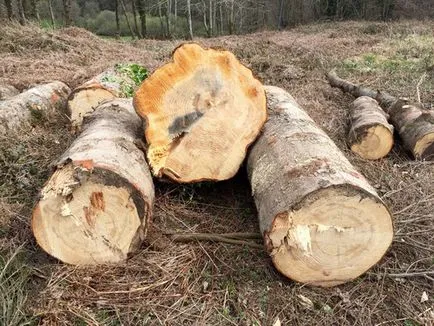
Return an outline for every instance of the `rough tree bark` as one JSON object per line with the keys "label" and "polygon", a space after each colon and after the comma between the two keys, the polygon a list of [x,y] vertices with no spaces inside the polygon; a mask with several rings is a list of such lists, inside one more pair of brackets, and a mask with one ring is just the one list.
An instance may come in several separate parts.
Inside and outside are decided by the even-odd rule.
{"label": "rough tree bark", "polygon": [[380,260],[392,242],[393,230],[390,213],[376,193],[363,176],[357,172],[333,142],[297,104],[293,98],[281,88],[265,86],[269,111],[269,118],[249,154],[247,166],[253,194],[259,215],[260,229],[264,237],[265,245],[277,269],[286,276],[297,281],[325,287],[337,285],[356,278]]}
{"label": "rough tree bark", "polygon": [[363,96],[356,99],[350,106],[350,122],[351,126],[348,136],[348,143],[352,151],[356,153],[363,158],[373,160],[379,159],[387,155],[393,147],[393,126],[387,122],[388,117],[378,104],[377,100],[364,96]]}
{"label": "rough tree bark", "polygon": [[70,115],[71,125],[73,130],[79,130],[84,117],[93,111],[103,101],[117,97],[131,97],[133,92],[137,87],[135,83],[128,74],[123,73],[116,67],[110,68],[73,90],[68,99],[68,110]]}
{"label": "rough tree bark", "polygon": [[11,98],[4,100],[0,102],[0,134],[5,134],[17,128],[22,124],[28,124],[32,122],[32,118],[37,118],[44,114],[48,116],[58,110],[64,109],[66,105],[66,100],[70,92],[69,86],[59,81],[51,83],[37,86]]}
{"label": "rough tree bark", "polygon": [[146,1],[144,0],[137,0],[137,9],[139,13],[141,24],[141,31],[142,37],[146,37],[147,35],[147,31],[146,12],[147,14],[146,7]]}
{"label": "rough tree bark", "polygon": [[0,85],[0,100],[4,100],[12,97],[19,94],[19,92],[14,86],[10,85]]}
{"label": "rough tree bark", "polygon": [[351,94],[356,97],[367,96],[376,99],[380,105],[390,117],[390,121],[394,126],[402,139],[404,146],[413,154],[416,159],[434,160],[434,110],[428,110],[418,103],[413,103],[405,98],[396,98],[385,92],[374,91],[368,88],[363,87],[344,80],[338,77],[334,72],[329,72],[327,76],[329,82],[332,87],[337,87]]}
{"label": "rough tree bark", "polygon": [[46,252],[66,263],[78,265],[89,265],[118,262],[126,259],[128,254],[138,248],[145,236],[151,219],[154,196],[154,190],[151,176],[142,151],[136,145],[143,132],[141,119],[135,113],[130,99],[116,99],[99,106],[95,112],[85,120],[83,131],[55,165],[55,171],[41,191],[39,200],[33,211],[32,224],[33,232],[38,243]]}
{"label": "rough tree bark", "polygon": [[265,94],[261,83],[253,77],[252,72],[240,63],[231,52],[211,49],[206,50],[195,44],[184,44],[177,48],[173,55],[173,61],[161,67],[141,85],[134,98],[135,110],[147,121],[146,136],[149,145],[147,155],[154,174],[159,177],[166,176],[178,182],[193,182],[205,180],[226,180],[236,173],[246,154],[247,147],[254,141],[266,119],[266,111]]}
{"label": "rough tree bark", "polygon": [[33,18],[37,20],[38,22],[40,19],[38,8],[37,2],[39,1],[35,0],[31,0],[30,3],[31,1],[31,6],[32,14]]}

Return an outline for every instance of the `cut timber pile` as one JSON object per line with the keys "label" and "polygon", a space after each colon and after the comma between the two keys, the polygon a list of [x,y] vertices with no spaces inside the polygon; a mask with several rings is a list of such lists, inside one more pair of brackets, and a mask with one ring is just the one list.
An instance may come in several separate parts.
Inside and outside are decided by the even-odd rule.
{"label": "cut timber pile", "polygon": [[329,82],[332,87],[337,87],[350,94],[356,97],[367,96],[376,99],[389,116],[392,123],[401,137],[404,145],[417,159],[434,160],[434,110],[428,110],[418,103],[413,103],[405,98],[398,99],[385,92],[377,92],[365,87],[356,85],[340,78],[333,72],[329,72],[327,76]]}
{"label": "cut timber pile", "polygon": [[149,145],[147,157],[154,174],[159,177],[166,176],[178,182],[192,182],[206,180],[223,180],[231,178],[238,170],[245,157],[247,148],[257,137],[266,119],[266,101],[262,84],[252,76],[252,72],[241,64],[231,52],[210,49],[206,50],[195,44],[184,44],[176,49],[173,55],[173,61],[160,68],[142,84],[134,99],[134,105],[137,112],[147,121],[146,138]]}
{"label": "cut timber pile", "polygon": [[83,122],[83,131],[59,160],[54,173],[42,189],[39,201],[33,211],[32,228],[37,241],[42,248],[50,254],[66,263],[82,265],[116,262],[126,259],[128,253],[136,249],[145,236],[152,213],[154,190],[151,176],[142,151],[134,143],[143,136],[142,122],[133,109],[132,100],[118,99],[103,103]]}
{"label": "cut timber pile", "polygon": [[45,115],[49,115],[59,110],[64,109],[70,90],[68,86],[60,81],[50,83],[41,85],[32,88],[22,93],[8,99],[0,101],[0,134],[5,134],[10,130],[12,130],[18,127],[22,124],[31,123],[32,117],[39,117]]}
{"label": "cut timber pile", "polygon": [[68,108],[73,129],[79,129],[85,116],[90,113],[101,103],[105,100],[126,97],[132,97],[133,90],[136,88],[136,84],[129,74],[122,71],[122,64],[118,64],[112,68],[108,69],[102,73],[96,76],[82,85],[74,89],[68,99]]}
{"label": "cut timber pile", "polygon": [[14,86],[10,85],[0,85],[0,100],[4,100],[8,98],[12,97],[19,94],[19,92]]}
{"label": "cut timber pile", "polygon": [[387,155],[393,147],[393,126],[387,122],[387,116],[378,104],[376,100],[366,96],[358,97],[351,105],[350,112],[351,127],[348,136],[348,140],[351,150],[363,158],[373,160],[379,159]]}
{"label": "cut timber pile", "polygon": [[267,249],[271,256],[274,264],[281,273],[297,281],[326,287],[343,283],[356,278],[380,260],[392,242],[393,230],[390,213],[374,190],[363,177],[353,167],[332,141],[297,104],[291,96],[280,88],[268,86],[266,90],[270,117],[266,123],[263,132],[251,149],[248,159],[248,172],[256,205],[259,213],[260,227]]}

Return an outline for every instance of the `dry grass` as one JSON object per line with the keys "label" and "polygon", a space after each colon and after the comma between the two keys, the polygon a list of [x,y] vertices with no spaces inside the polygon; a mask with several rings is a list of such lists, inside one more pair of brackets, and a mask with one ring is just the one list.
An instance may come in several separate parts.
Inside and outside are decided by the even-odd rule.
{"label": "dry grass", "polygon": [[[167,231],[190,232],[258,232],[256,213],[244,169],[232,180],[220,183],[183,186],[156,183],[157,197],[154,222],[155,235],[140,251],[123,265],[80,268],[65,266],[44,254],[35,244],[29,230],[29,215],[38,190],[48,176],[48,166],[68,145],[71,139],[65,132],[69,122],[62,116],[0,140],[1,185],[0,190],[0,242],[2,253],[14,252],[20,244],[27,243],[19,259],[32,273],[15,296],[23,300],[23,316],[35,315],[35,323],[45,325],[270,325],[278,318],[285,325],[434,325],[434,275],[420,273],[434,270],[434,164],[412,161],[398,141],[389,157],[376,162],[367,162],[350,153],[345,142],[348,104],[352,99],[327,85],[323,73],[333,68],[350,80],[412,98],[416,97],[416,85],[424,72],[428,75],[421,87],[422,102],[434,103],[433,72],[430,68],[433,22],[407,22],[387,24],[351,22],[313,25],[279,33],[266,32],[252,35],[199,40],[206,45],[224,47],[232,51],[265,82],[286,88],[332,138],[356,167],[368,178],[394,213],[395,237],[392,247],[382,261],[368,273],[350,283],[331,289],[310,288],[285,279],[273,268],[267,255],[260,249],[217,243],[200,242],[185,244],[173,243],[160,234]],[[23,89],[36,82],[59,79],[73,86],[118,61],[136,61],[152,69],[169,58],[172,49],[181,42],[148,40],[126,43],[102,40],[76,27],[48,34],[37,28],[0,27],[0,82],[9,82]],[[424,291],[429,301],[420,302]]]}

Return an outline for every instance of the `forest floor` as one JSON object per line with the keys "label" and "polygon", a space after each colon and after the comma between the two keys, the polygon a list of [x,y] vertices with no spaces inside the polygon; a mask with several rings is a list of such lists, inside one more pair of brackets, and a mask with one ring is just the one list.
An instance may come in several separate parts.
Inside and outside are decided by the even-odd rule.
{"label": "forest floor", "polygon": [[[278,320],[283,325],[434,325],[434,164],[412,160],[402,147],[399,138],[390,156],[375,162],[364,161],[349,151],[346,144],[347,110],[352,98],[328,86],[323,74],[334,67],[343,78],[377,89],[387,90],[394,95],[416,99],[416,86],[423,76],[420,86],[421,102],[434,104],[434,22],[405,21],[389,23],[355,22],[315,24],[280,32],[264,32],[248,35],[196,40],[207,46],[223,47],[230,50],[264,82],[286,88],[336,143],[354,165],[367,177],[394,214],[395,237],[391,248],[382,260],[366,274],[347,284],[327,289],[304,286],[286,279],[274,269],[268,256],[262,249],[219,243],[197,242],[181,244],[162,238],[149,241],[123,265],[80,268],[67,266],[48,256],[37,246],[30,230],[30,216],[38,191],[49,176],[51,163],[65,150],[72,140],[64,113],[53,119],[37,121],[34,126],[0,138],[0,325],[40,325],[279,325]],[[104,40],[82,29],[70,28],[52,32],[33,27],[0,26],[0,83],[10,83],[22,90],[38,83],[58,79],[74,87],[117,62],[139,62],[151,71],[169,59],[172,51],[181,41],[140,40],[132,42]],[[256,212],[243,166],[235,179],[214,184],[176,185],[156,182],[155,230],[171,230],[179,232],[259,232]]]}

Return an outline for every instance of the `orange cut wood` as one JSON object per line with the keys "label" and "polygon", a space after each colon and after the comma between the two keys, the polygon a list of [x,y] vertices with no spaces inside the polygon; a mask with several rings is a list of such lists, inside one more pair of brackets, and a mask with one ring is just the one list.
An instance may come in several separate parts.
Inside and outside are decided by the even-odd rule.
{"label": "orange cut wood", "polygon": [[223,50],[205,49],[198,45],[189,43],[181,45],[173,52],[173,61],[159,68],[141,85],[134,98],[134,106],[137,112],[147,123],[145,134],[149,146],[147,153],[148,160],[155,176],[161,177],[166,176],[178,182],[192,182],[206,180],[225,180],[235,175],[245,157],[247,148],[257,137],[267,117],[265,92],[261,83],[253,75],[251,71],[240,63],[232,53]]}

